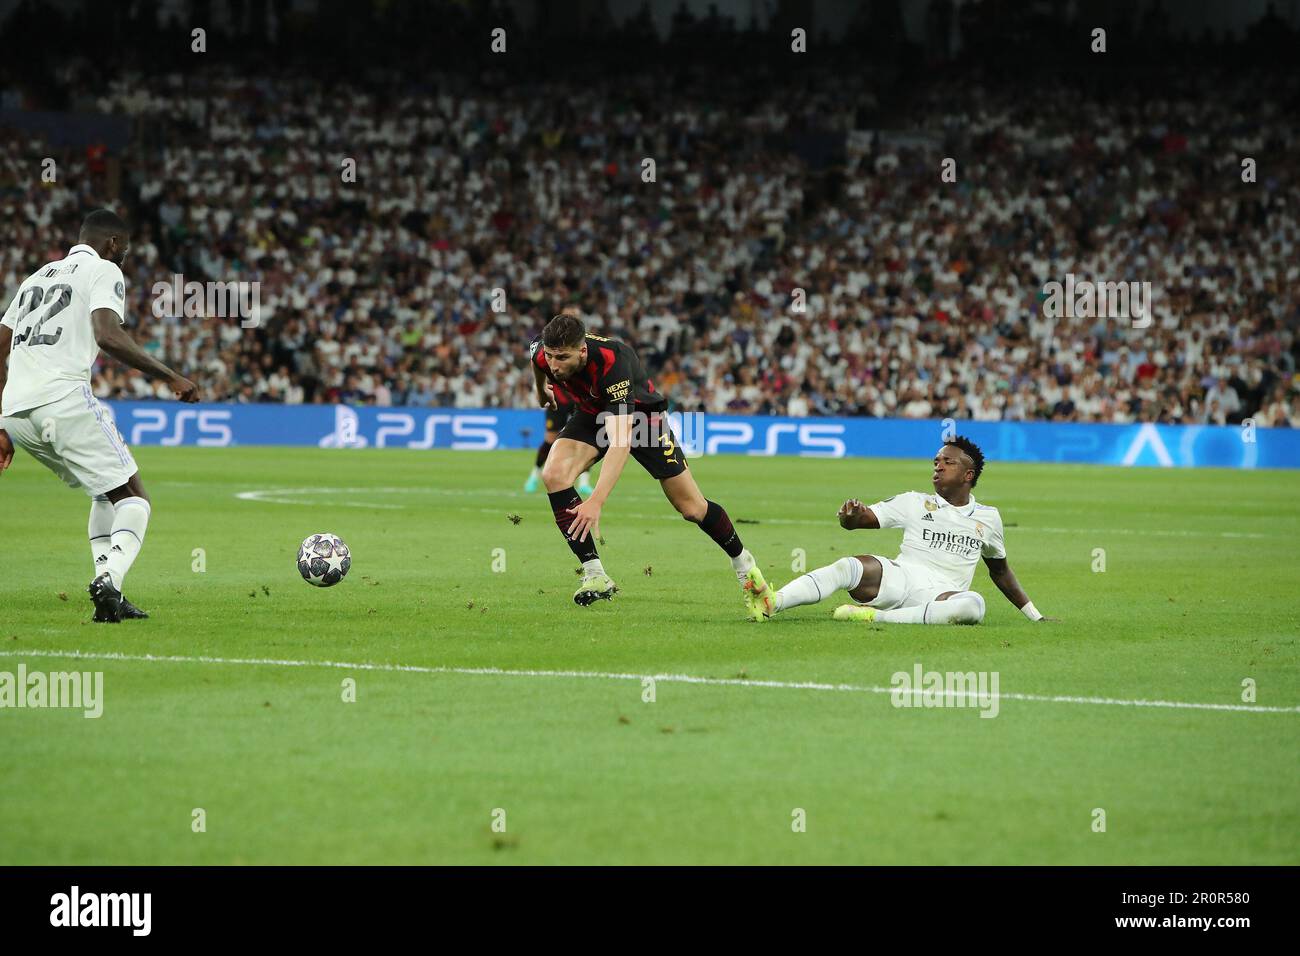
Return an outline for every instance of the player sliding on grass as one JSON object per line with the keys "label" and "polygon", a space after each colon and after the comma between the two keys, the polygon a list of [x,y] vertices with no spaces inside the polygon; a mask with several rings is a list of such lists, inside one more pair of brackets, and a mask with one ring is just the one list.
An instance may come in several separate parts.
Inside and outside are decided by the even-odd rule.
{"label": "player sliding on grass", "polygon": [[125,618],[149,617],[121,594],[124,579],[142,546],[151,509],[134,460],[112,420],[91,391],[91,369],[101,349],[131,367],[167,381],[177,400],[197,402],[198,387],[149,355],[122,329],[125,313],[125,281],[120,266],[130,246],[127,225],[111,210],[101,209],[86,216],[77,243],[63,259],[49,262],[25,280],[0,323],[0,473],[12,463],[15,442],[73,488],[82,487],[92,499],[88,529],[96,576],[87,587],[95,608],[94,622],[118,623]]}
{"label": "player sliding on grass", "polygon": [[858,604],[837,606],[833,614],[834,620],[906,624],[979,624],[985,616],[985,599],[970,588],[978,557],[983,557],[991,578],[1006,597],[1032,621],[1055,621],[1040,614],[1021,588],[1005,557],[1002,519],[996,508],[976,502],[971,494],[985,462],[980,449],[968,439],[959,436],[943,446],[934,459],[932,495],[908,491],[867,507],[855,498],[845,502],[837,515],[844,529],[904,528],[901,551],[896,559],[870,554],[844,558],[801,576],[773,593],[756,566],[750,570],[744,585],[752,619],[762,622],[789,608],[820,602],[843,588]]}
{"label": "player sliding on grass", "polygon": [[[578,406],[550,450],[542,474],[557,525],[582,567],[582,580],[573,600],[582,607],[610,597],[618,590],[600,562],[595,545],[602,508],[631,456],[652,476],[659,480],[667,498],[684,518],[699,525],[729,556],[738,580],[744,586],[755,559],[743,546],[724,508],[704,498],[687,467],[684,455],[664,416],[667,398],[655,390],[633,348],[620,341],[587,333],[580,319],[562,314],[554,317],[530,347],[539,404],[553,411],[559,392]],[[573,487],[575,478],[603,458],[602,468],[593,494],[584,502]]]}

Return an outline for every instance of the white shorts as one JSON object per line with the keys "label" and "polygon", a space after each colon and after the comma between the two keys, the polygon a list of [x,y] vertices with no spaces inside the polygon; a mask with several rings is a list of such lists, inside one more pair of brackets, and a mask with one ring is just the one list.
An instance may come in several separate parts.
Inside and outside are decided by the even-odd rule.
{"label": "white shorts", "polygon": [[876,597],[865,605],[884,610],[906,607],[920,606],[936,599],[942,593],[963,590],[944,582],[937,581],[915,566],[904,565],[893,559],[878,555],[873,555],[879,562],[882,568],[881,583]]}
{"label": "white shorts", "polygon": [[123,485],[138,471],[137,466],[108,409],[95,398],[89,386],[81,386],[59,400],[0,419],[0,424],[9,434],[13,441],[55,473],[72,488],[82,488],[93,497]]}

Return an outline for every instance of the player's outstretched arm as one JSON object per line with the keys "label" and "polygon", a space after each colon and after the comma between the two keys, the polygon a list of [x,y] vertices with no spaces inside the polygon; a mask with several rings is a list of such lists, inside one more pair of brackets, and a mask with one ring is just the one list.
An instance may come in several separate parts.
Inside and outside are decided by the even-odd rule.
{"label": "player's outstretched arm", "polygon": [[123,328],[117,314],[109,309],[97,309],[91,314],[96,341],[102,350],[127,365],[156,378],[165,379],[178,400],[193,403],[199,400],[197,385],[174,371],[154,358],[141,348]]}
{"label": "player's outstretched arm", "polygon": [[608,450],[602,461],[600,476],[591,496],[570,511],[575,517],[570,526],[568,534],[571,539],[583,541],[589,532],[599,538],[599,519],[603,505],[608,498],[620,476],[630,456],[632,432],[632,414],[606,414],[600,421],[605,438],[608,442]]}
{"label": "player's outstretched arm", "polygon": [[841,527],[847,530],[866,529],[879,529],[880,525],[877,517],[872,510],[857,499],[848,499],[841,507],[837,515]]}
{"label": "player's outstretched arm", "polygon": [[1056,618],[1044,617],[1039,613],[1021,587],[1006,558],[996,558],[984,557],[984,561],[988,569],[991,580],[1011,603],[1031,620],[1053,622],[1060,621]]}

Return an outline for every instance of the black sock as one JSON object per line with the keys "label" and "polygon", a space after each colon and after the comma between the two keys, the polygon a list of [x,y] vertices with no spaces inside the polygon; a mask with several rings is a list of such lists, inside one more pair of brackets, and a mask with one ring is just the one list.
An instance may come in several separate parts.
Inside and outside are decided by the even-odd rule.
{"label": "black sock", "polygon": [[730,557],[734,558],[740,555],[743,549],[743,545],[725,509],[713,501],[706,501],[707,507],[706,513],[699,525]]}
{"label": "black sock", "polygon": [[568,538],[568,529],[574,518],[567,510],[580,504],[582,500],[573,487],[548,493],[556,524],[573,553],[581,562],[598,559],[594,534],[590,533],[584,541],[578,541]]}
{"label": "black sock", "polygon": [[536,467],[541,468],[544,464],[548,456],[552,443],[545,440],[538,448],[535,463]]}

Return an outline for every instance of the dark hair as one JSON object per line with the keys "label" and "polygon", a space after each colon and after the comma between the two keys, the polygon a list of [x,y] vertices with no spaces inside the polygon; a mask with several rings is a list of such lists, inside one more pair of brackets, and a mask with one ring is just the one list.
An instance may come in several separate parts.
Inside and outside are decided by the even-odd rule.
{"label": "dark hair", "polygon": [[95,242],[101,241],[114,235],[129,236],[130,230],[126,223],[118,214],[107,208],[102,208],[92,212],[84,219],[80,233],[80,239]]}
{"label": "dark hair", "polygon": [[984,456],[980,448],[969,439],[963,436],[958,436],[951,440],[947,444],[958,448],[968,456],[972,463],[973,478],[971,482],[971,488],[975,487],[984,467]]}
{"label": "dark hair", "polygon": [[553,317],[545,327],[542,334],[543,346],[550,348],[571,348],[580,346],[585,338],[586,330],[580,319],[569,315],[561,314]]}

